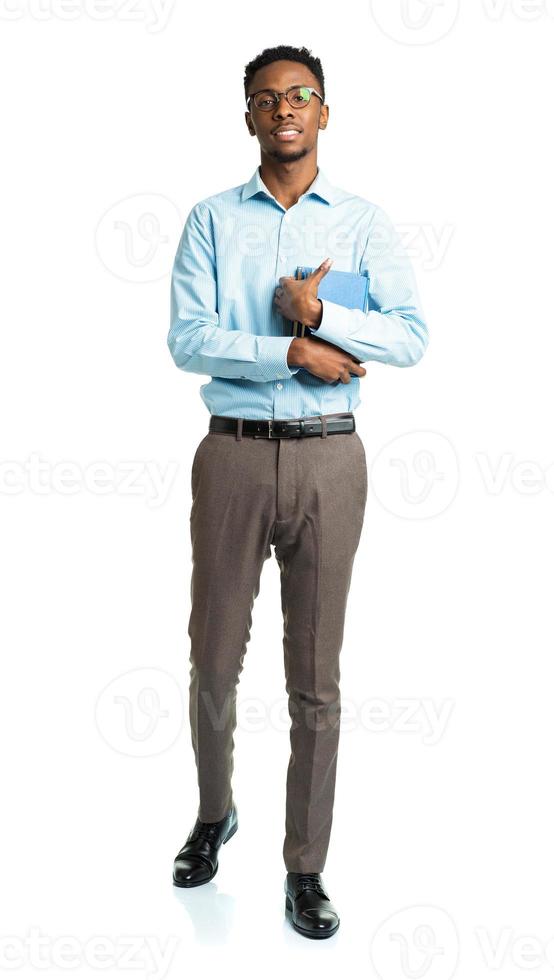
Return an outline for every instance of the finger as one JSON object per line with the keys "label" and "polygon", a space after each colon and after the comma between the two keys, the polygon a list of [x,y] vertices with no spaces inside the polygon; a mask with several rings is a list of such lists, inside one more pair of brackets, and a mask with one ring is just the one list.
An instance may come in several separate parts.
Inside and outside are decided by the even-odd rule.
{"label": "finger", "polygon": [[319,283],[324,276],[329,270],[331,266],[333,260],[327,257],[322,264],[310,274],[308,278],[312,281]]}

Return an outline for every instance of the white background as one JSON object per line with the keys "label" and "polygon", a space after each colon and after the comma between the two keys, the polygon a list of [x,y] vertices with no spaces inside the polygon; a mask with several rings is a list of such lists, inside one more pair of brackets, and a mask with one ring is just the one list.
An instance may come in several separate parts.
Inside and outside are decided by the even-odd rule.
{"label": "white background", "polygon": [[[1,965],[15,976],[142,977],[278,973],[310,967],[329,979],[348,963],[353,977],[425,978],[553,976],[554,956],[552,909],[552,498],[554,487],[552,428],[552,55],[554,3],[497,0],[279,5],[91,2],[0,2],[3,154],[1,225],[2,312],[1,396],[3,668],[0,715],[4,767],[1,844]],[[197,389],[208,379],[177,371],[167,348],[170,270],[183,222],[195,201],[248,180],[260,158],[244,122],[243,67],[266,46],[305,45],[323,60],[330,116],[317,159],[331,181],[385,208],[410,246],[431,340],[423,360],[409,371],[368,362],[356,418],[368,459],[369,491],[363,533],[354,569],[342,655],[343,720],[332,839],[323,878],[342,920],[337,935],[321,944],[304,939],[285,921],[282,853],[288,739],[277,562],[266,562],[239,694],[234,783],[241,829],[220,855],[219,875],[203,889],[173,889],[172,861],[195,819],[198,792],[187,718],[190,463],[209,421]]]}

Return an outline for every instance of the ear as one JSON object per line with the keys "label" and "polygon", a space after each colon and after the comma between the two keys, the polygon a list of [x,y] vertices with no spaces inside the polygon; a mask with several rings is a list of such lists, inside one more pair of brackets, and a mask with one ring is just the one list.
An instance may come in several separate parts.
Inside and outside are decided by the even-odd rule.
{"label": "ear", "polygon": [[249,111],[245,111],[245,119],[247,127],[251,136],[255,136],[256,135],[254,127],[251,120],[251,116]]}
{"label": "ear", "polygon": [[319,122],[319,129],[323,130],[327,127],[329,114],[329,106],[325,104],[321,106]]}

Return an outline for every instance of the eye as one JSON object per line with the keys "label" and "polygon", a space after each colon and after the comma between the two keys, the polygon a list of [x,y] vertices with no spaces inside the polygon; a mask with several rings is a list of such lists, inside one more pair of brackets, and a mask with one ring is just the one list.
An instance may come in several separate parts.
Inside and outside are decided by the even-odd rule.
{"label": "eye", "polygon": [[258,108],[271,108],[275,103],[275,97],[271,91],[264,91],[256,96],[254,101]]}

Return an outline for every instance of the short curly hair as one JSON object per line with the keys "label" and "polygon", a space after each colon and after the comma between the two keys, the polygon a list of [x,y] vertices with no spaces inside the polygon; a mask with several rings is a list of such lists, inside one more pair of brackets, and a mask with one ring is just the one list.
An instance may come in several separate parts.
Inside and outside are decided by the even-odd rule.
{"label": "short curly hair", "polygon": [[259,69],[279,60],[296,61],[306,66],[319,82],[323,99],[325,99],[325,86],[323,69],[320,59],[316,57],[305,47],[300,48],[284,45],[279,45],[274,47],[264,49],[259,55],[245,66],[244,85],[245,99],[248,95],[248,91],[254,75]]}

